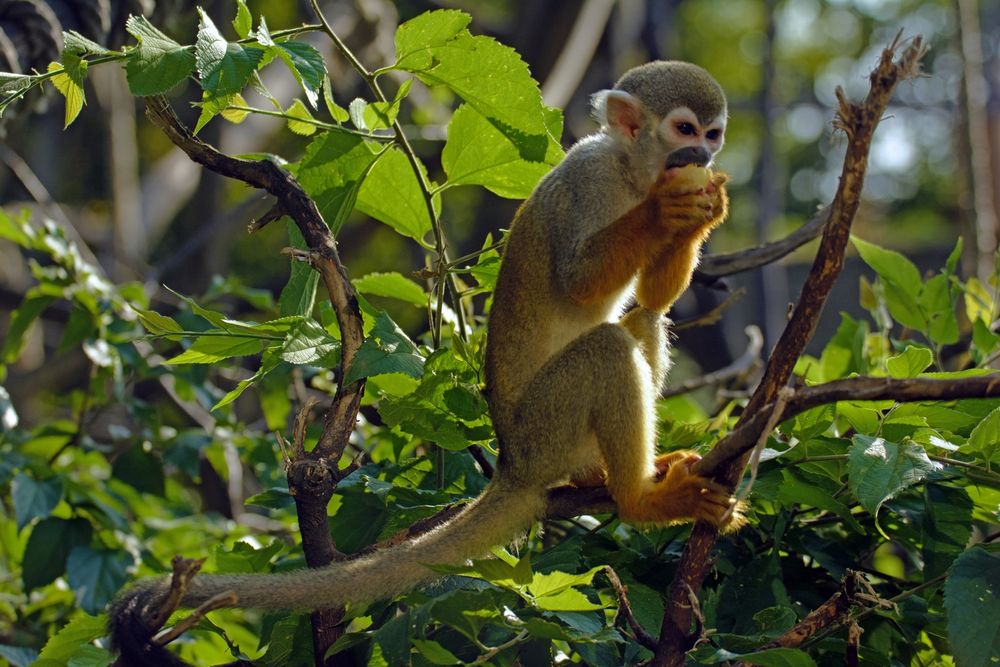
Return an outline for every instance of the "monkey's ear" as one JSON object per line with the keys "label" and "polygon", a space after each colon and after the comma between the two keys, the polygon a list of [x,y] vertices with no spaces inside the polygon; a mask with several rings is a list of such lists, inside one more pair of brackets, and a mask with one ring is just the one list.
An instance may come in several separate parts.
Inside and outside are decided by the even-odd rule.
{"label": "monkey's ear", "polygon": [[644,112],[641,104],[638,99],[626,92],[618,90],[604,90],[595,94],[592,98],[592,105],[594,117],[602,126],[607,128],[616,134],[631,141],[635,139],[644,122]]}

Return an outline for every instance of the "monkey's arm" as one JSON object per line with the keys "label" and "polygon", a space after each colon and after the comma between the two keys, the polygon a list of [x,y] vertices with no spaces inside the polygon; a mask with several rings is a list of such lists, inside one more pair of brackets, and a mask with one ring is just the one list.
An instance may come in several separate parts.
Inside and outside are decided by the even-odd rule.
{"label": "monkey's arm", "polygon": [[[728,198],[724,185],[729,177],[723,173],[716,171],[707,190],[700,195],[700,205],[696,207],[661,207],[662,216],[660,223],[662,242],[641,269],[636,296],[639,303],[645,308],[662,313],[667,311],[688,286],[700,257],[700,249],[712,230],[724,220],[728,212]],[[660,179],[649,199],[657,198],[669,201],[672,186],[669,180]]]}
{"label": "monkey's arm", "polygon": [[706,203],[705,193],[692,189],[660,187],[667,179],[662,175],[648,197],[612,223],[583,241],[572,260],[565,263],[563,270],[563,284],[571,298],[583,304],[593,303],[621,289],[645,266],[649,265],[665,246],[674,241],[672,234],[664,234],[663,219],[677,219],[704,218]]}

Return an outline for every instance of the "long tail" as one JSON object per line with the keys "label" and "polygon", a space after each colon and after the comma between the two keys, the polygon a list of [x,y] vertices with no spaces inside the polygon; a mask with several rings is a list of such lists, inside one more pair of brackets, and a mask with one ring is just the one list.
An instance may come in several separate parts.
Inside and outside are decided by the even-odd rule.
{"label": "long tail", "polygon": [[[440,576],[426,565],[458,565],[468,559],[484,556],[494,546],[508,544],[520,536],[545,509],[545,494],[537,489],[514,488],[495,481],[457,515],[440,526],[408,542],[376,551],[371,555],[321,568],[274,574],[202,575],[194,578],[182,604],[192,608],[223,592],[236,591],[241,608],[308,611],[351,603],[362,603],[392,597]],[[161,579],[139,581],[113,604],[109,616],[113,643],[121,653],[123,664],[184,664],[150,654],[148,629],[142,637],[145,617],[151,612],[167,590],[167,582]]]}

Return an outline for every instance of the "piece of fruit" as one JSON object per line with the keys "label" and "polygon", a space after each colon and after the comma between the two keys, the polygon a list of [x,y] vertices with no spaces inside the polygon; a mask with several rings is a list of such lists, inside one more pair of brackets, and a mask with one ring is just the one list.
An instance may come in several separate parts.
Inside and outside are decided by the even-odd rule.
{"label": "piece of fruit", "polygon": [[694,188],[703,188],[707,186],[711,180],[712,173],[710,169],[691,164],[675,169],[673,178],[678,179]]}

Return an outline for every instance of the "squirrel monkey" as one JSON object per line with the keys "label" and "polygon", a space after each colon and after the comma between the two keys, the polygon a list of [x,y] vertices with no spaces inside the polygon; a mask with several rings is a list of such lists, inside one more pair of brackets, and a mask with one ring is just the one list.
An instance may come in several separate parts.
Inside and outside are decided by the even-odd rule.
{"label": "squirrel monkey", "polygon": [[[685,165],[708,166],[723,144],[728,105],[721,87],[704,69],[685,62],[657,61],[630,70],[610,89],[594,95],[593,105],[601,130],[579,141],[519,209],[508,236],[489,320],[486,366],[487,398],[501,449],[496,474],[487,489],[452,519],[414,540],[324,568],[269,575],[203,575],[194,578],[184,598],[183,606],[195,606],[222,592],[235,591],[243,608],[310,610],[391,597],[437,576],[426,564],[457,564],[518,538],[544,511],[548,489],[568,481],[581,485],[606,484],[624,520],[652,525],[698,519],[720,525],[733,502],[725,489],[689,471],[697,456],[685,451],[655,457],[655,401],[668,367],[665,313],[689,283],[705,238],[727,215],[726,175],[688,174]],[[150,646],[145,618],[158,607],[168,587],[167,580],[144,580],[116,600],[110,613],[112,636],[125,664],[183,664],[162,648]],[[622,317],[621,310],[634,293],[638,305]],[[737,512],[726,526],[738,525],[742,519]]]}

